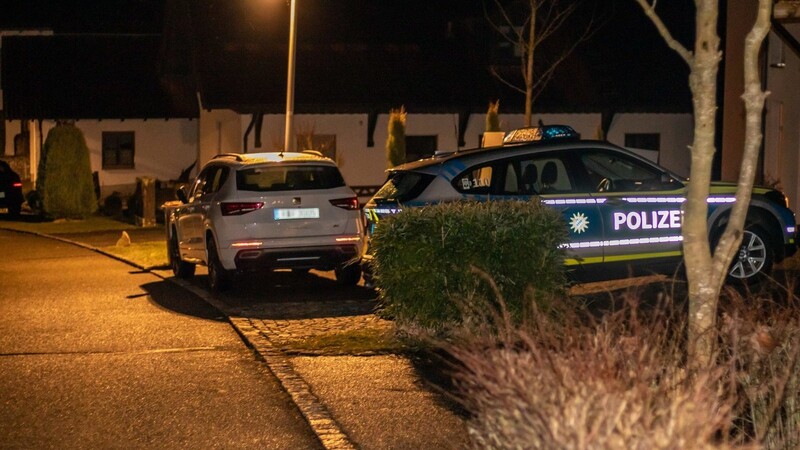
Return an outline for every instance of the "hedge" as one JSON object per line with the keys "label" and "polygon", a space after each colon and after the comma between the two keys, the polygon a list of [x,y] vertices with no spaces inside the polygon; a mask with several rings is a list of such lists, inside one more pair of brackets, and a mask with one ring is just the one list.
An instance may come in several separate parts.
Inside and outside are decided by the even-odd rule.
{"label": "hedge", "polygon": [[513,319],[519,320],[526,311],[526,288],[532,287],[538,300],[552,298],[552,294],[562,294],[566,286],[563,245],[568,237],[566,226],[559,212],[533,200],[520,201],[456,202],[406,209],[395,215],[383,218],[376,228],[371,244],[374,252],[373,270],[384,311],[396,319],[435,328],[464,321],[463,313],[478,302],[494,302],[497,298],[488,282],[471,269],[476,268],[492,277]]}

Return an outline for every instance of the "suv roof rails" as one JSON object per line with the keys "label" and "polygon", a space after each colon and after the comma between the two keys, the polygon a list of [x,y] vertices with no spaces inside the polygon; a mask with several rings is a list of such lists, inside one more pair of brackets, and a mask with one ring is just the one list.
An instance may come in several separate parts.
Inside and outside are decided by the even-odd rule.
{"label": "suv roof rails", "polygon": [[221,153],[223,154],[214,155],[212,159],[222,158],[223,157],[231,157],[240,162],[244,161],[244,159],[240,154],[234,153]]}

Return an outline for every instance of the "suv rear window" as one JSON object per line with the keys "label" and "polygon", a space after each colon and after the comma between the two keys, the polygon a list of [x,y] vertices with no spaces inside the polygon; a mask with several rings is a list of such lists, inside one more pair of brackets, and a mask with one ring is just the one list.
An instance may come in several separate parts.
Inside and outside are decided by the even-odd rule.
{"label": "suv rear window", "polygon": [[436,176],[415,172],[395,172],[387,181],[375,194],[374,199],[379,200],[399,201],[400,202],[412,200],[422,193],[423,189],[424,190]]}
{"label": "suv rear window", "polygon": [[236,175],[237,189],[243,191],[257,191],[261,192],[297,190],[315,190],[328,189],[345,186],[345,183],[337,167],[325,165],[321,166],[308,165],[288,166],[263,166],[239,170]]}

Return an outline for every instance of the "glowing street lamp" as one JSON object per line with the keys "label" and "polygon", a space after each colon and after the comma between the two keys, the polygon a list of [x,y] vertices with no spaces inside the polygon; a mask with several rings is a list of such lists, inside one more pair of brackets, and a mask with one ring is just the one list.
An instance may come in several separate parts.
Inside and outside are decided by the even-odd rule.
{"label": "glowing street lamp", "polygon": [[289,36],[288,59],[287,84],[285,127],[284,151],[292,151],[293,120],[294,98],[295,70],[296,42],[296,0],[290,0],[290,25]]}

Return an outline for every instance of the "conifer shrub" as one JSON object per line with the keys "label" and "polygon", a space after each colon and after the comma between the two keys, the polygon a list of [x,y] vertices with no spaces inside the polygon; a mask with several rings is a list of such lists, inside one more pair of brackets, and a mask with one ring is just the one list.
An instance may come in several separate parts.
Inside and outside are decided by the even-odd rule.
{"label": "conifer shrub", "polygon": [[499,100],[492,102],[490,102],[487,110],[485,122],[485,131],[490,132],[496,132],[501,131],[500,127],[499,112]]}
{"label": "conifer shrub", "polygon": [[58,218],[83,218],[95,212],[97,208],[88,148],[81,130],[72,124],[59,124],[48,133],[44,146],[44,172],[45,176],[40,179],[38,189],[42,198],[43,209],[48,215]]}
{"label": "conifer shrub", "polygon": [[406,112],[403,106],[399,109],[391,109],[390,112],[388,127],[388,133],[386,145],[386,151],[387,163],[389,167],[393,167],[405,163],[406,157],[406,143],[405,138]]}
{"label": "conifer shrub", "polygon": [[374,274],[385,312],[399,322],[435,329],[441,329],[469,320],[465,315],[470,308],[495,298],[492,285],[479,272],[489,273],[504,299],[509,316],[518,320],[526,309],[525,288],[531,288],[537,301],[563,293],[566,280],[561,246],[567,239],[566,226],[558,212],[534,201],[455,202],[408,209],[383,219],[376,228],[372,241],[374,252]]}

